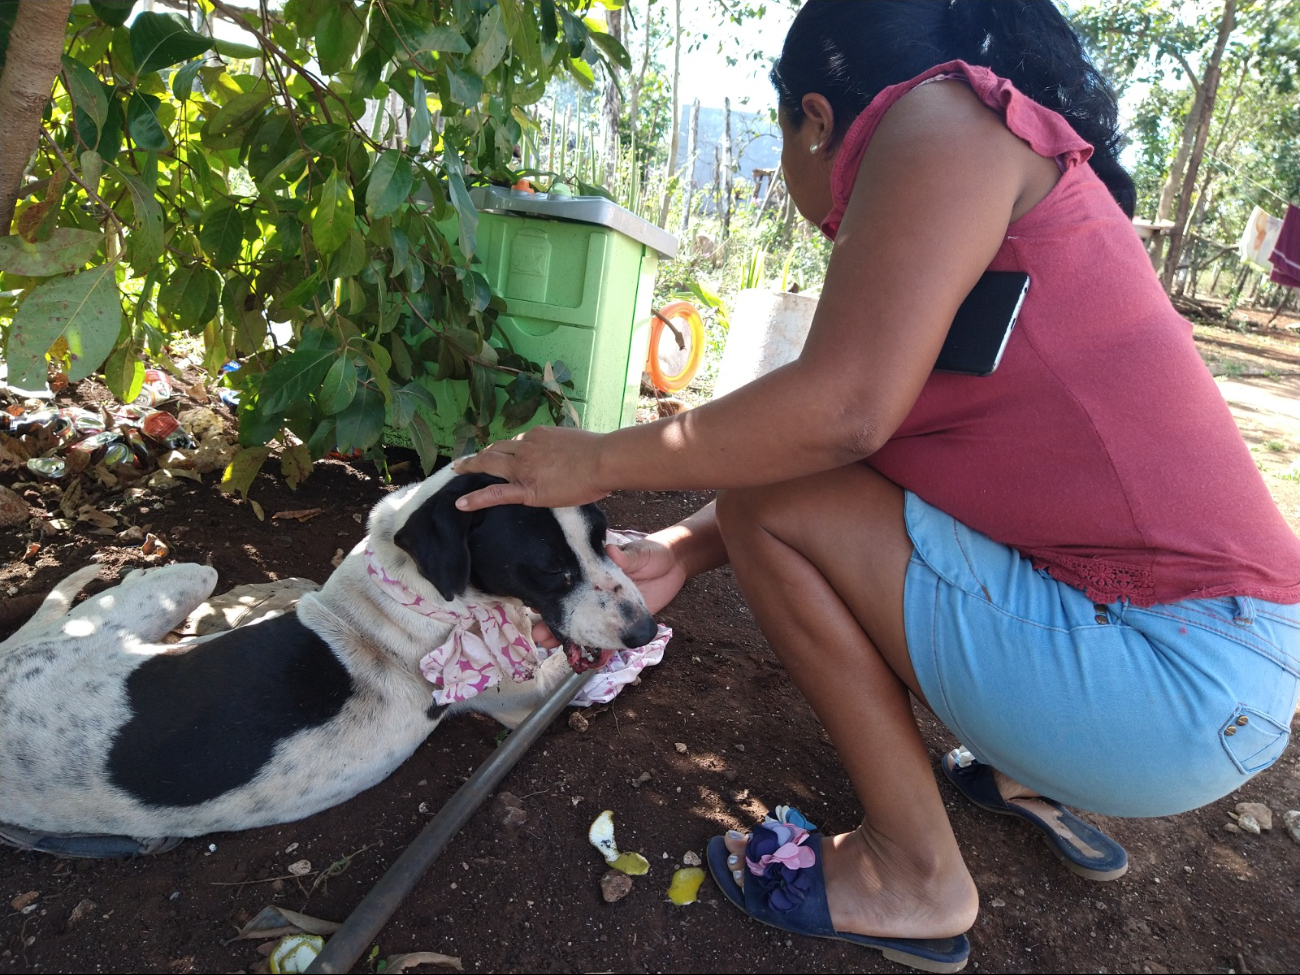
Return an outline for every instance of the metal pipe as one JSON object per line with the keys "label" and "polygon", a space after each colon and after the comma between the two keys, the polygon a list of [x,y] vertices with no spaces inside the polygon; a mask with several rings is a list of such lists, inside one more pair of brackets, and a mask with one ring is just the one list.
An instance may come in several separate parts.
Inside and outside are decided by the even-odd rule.
{"label": "metal pipe", "polygon": [[543,731],[581,689],[594,671],[572,674],[510,734],[489,759],[485,761],[417,836],[353,911],[306,970],[310,973],[344,973],[349,971],[448,844]]}

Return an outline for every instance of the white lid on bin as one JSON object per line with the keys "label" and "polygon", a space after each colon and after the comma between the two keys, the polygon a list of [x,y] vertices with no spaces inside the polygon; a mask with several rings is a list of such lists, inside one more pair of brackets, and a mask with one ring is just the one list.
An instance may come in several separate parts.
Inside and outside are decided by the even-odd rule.
{"label": "white lid on bin", "polygon": [[666,258],[674,258],[679,248],[679,238],[607,199],[597,196],[563,196],[534,193],[489,185],[471,188],[470,196],[475,207],[481,211],[519,214],[554,219],[568,220],[607,227],[651,248]]}

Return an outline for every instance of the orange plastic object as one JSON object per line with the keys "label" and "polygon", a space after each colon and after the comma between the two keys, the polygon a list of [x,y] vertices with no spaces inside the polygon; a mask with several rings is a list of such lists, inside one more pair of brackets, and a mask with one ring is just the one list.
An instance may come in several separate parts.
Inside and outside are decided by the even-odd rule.
{"label": "orange plastic object", "polygon": [[[654,386],[663,392],[674,393],[687,387],[696,375],[701,363],[705,345],[704,326],[698,310],[689,302],[678,301],[664,305],[653,319],[646,368]],[[667,327],[664,318],[672,322],[686,344],[685,348],[680,348],[673,330]]]}

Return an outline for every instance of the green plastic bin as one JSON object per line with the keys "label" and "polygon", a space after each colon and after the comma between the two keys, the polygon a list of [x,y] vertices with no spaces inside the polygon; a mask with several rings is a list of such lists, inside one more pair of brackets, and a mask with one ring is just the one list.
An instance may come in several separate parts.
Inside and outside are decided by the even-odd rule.
{"label": "green plastic bin", "polygon": [[[471,195],[480,213],[477,234],[478,258],[493,292],[505,299],[506,307],[497,324],[517,353],[539,363],[563,361],[571,371],[574,388],[569,395],[584,429],[605,433],[634,423],[650,336],[652,295],[659,257],[674,257],[679,243],[673,235],[601,197],[552,197],[493,187],[477,187]],[[438,410],[423,413],[442,451],[450,452],[454,442],[453,431],[468,402],[468,390],[464,382],[437,381],[427,375],[420,380],[434,396]],[[544,406],[528,425],[506,431],[498,414],[491,428],[492,439],[506,438],[550,418]],[[387,442],[410,445],[408,432],[388,429]],[[498,409],[503,405],[510,375],[502,374],[498,382]],[[494,334],[493,345],[505,345]]]}

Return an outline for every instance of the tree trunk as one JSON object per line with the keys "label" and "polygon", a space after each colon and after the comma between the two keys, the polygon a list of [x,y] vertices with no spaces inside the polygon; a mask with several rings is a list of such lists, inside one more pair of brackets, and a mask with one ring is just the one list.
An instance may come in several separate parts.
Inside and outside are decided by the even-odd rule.
{"label": "tree trunk", "polygon": [[644,86],[650,60],[651,26],[652,9],[648,3],[643,27],[645,36],[644,41],[643,56],[637,79],[632,86],[629,117],[630,137],[631,142],[634,148],[637,142],[640,94]]}
{"label": "tree trunk", "polygon": [[679,146],[680,108],[680,58],[682,33],[681,10],[681,0],[675,0],[675,13],[673,47],[673,66],[671,96],[671,122],[672,128],[667,168],[667,179],[661,204],[659,226],[666,226],[673,193],[673,178],[677,172],[677,158]]}
{"label": "tree trunk", "polygon": [[681,231],[683,236],[688,229],[690,221],[695,187],[695,169],[698,152],[699,118],[701,104],[698,98],[693,101],[686,163],[684,167],[686,184],[684,204],[681,225]]}
{"label": "tree trunk", "polygon": [[1194,101],[1185,120],[1179,147],[1171,164],[1169,175],[1163,187],[1156,215],[1156,221],[1168,220],[1173,211],[1178,189],[1182,182],[1188,157],[1198,129],[1204,103],[1205,85],[1193,76],[1189,76],[1195,91]]}
{"label": "tree trunk", "polygon": [[[618,69],[611,62],[607,62],[607,67],[610,73],[605,85],[601,110],[605,157],[605,186],[612,189],[616,173],[617,163],[616,155],[618,142],[617,135],[619,125],[622,100],[615,73]],[[622,17],[622,9],[606,9],[606,18],[610,35],[623,44]]]}
{"label": "tree trunk", "polygon": [[722,196],[722,243],[725,244],[728,236],[733,203],[733,151],[731,133],[731,113],[730,100],[727,96],[724,101],[720,185]]}
{"label": "tree trunk", "polygon": [[42,114],[60,69],[65,36],[72,0],[20,0],[8,43],[5,68],[0,81],[0,236],[8,235],[24,174],[40,138]]}
{"label": "tree trunk", "polygon": [[1202,106],[1195,139],[1183,181],[1165,260],[1162,282],[1166,292],[1170,292],[1180,256],[1191,206],[1193,192],[1213,116],[1214,105],[1221,74],[1221,64],[1224,51],[1235,26],[1235,0],[1225,0],[1215,47],[1203,73],[1202,84],[1203,93]]}

